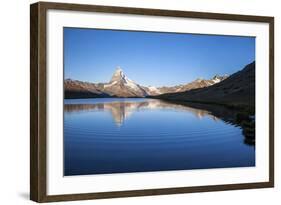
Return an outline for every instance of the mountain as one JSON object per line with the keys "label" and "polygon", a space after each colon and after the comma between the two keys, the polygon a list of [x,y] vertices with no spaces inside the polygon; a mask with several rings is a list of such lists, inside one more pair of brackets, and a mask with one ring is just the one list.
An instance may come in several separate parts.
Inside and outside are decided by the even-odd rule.
{"label": "mountain", "polygon": [[88,82],[84,82],[76,80],[66,79],[64,82],[64,92],[65,98],[88,98],[105,97],[109,97],[111,96],[104,92],[103,91],[103,85],[99,84],[90,83]]}
{"label": "mountain", "polygon": [[[213,85],[222,81],[226,79],[229,76],[225,75],[223,76],[215,75],[212,79],[204,80],[206,79],[201,79],[199,78],[189,83],[183,85],[179,85],[171,87],[162,87],[158,88],[159,93],[163,94],[166,93],[175,93],[182,92],[194,89],[206,87]],[[156,95],[153,93],[149,94],[152,95]]]}
{"label": "mountain", "polygon": [[103,90],[106,94],[107,93],[112,96],[123,97],[144,97],[148,95],[146,91],[139,85],[133,81],[128,78],[124,73],[120,67],[118,67],[112,77],[109,83],[105,84],[104,85]]}
{"label": "mountain", "polygon": [[224,80],[229,76],[220,76],[216,75],[211,79],[207,80],[203,79],[198,79],[192,82],[182,85],[167,87],[142,86],[127,77],[124,73],[122,69],[118,67],[112,76],[110,81],[107,83],[95,83],[85,82],[74,80],[68,79],[64,81],[65,98],[87,98],[110,97],[139,97],[156,96],[167,93],[173,93],[182,92],[194,89],[207,87],[215,84]]}
{"label": "mountain", "polygon": [[[201,88],[193,89],[187,91],[174,93],[168,93],[156,96],[154,98],[177,101],[198,102],[208,103],[223,104],[233,106],[245,106],[249,107],[253,109],[255,106],[255,61],[246,66],[241,70],[231,75],[227,78],[213,85]],[[212,80],[218,81],[217,77]]]}
{"label": "mountain", "polygon": [[128,78],[124,73],[120,67],[118,67],[111,78],[110,82],[106,83],[94,83],[79,81],[78,80],[66,79],[64,82],[65,98],[88,98],[111,97],[146,97],[148,94],[144,88]]}

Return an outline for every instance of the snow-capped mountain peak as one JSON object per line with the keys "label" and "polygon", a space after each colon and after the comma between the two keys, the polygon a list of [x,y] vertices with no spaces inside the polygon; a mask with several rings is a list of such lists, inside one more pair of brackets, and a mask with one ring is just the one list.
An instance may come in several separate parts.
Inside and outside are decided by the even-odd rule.
{"label": "snow-capped mountain peak", "polygon": [[120,69],[122,68],[118,66],[115,71],[110,81],[111,82],[125,80],[127,78],[124,73],[122,69]]}
{"label": "snow-capped mountain peak", "polygon": [[117,96],[128,96],[126,97],[135,96],[142,96],[142,97],[147,95],[146,91],[139,85],[132,80],[127,77],[124,73],[122,69],[118,66],[113,74],[112,78],[111,78],[110,82],[104,85],[104,88],[108,90],[112,95]]}
{"label": "snow-capped mountain peak", "polygon": [[214,83],[218,83],[227,78],[229,76],[227,75],[222,76],[216,75],[212,78],[212,80]]}
{"label": "snow-capped mountain peak", "polygon": [[132,80],[130,79],[126,76],[121,68],[121,67],[118,66],[113,75],[110,81],[110,83],[120,83],[125,84],[129,86],[136,87],[137,83],[136,83]]}
{"label": "snow-capped mountain peak", "polygon": [[147,93],[148,91],[149,95],[157,95],[162,94],[160,90],[157,88],[153,86],[148,86],[147,89]]}

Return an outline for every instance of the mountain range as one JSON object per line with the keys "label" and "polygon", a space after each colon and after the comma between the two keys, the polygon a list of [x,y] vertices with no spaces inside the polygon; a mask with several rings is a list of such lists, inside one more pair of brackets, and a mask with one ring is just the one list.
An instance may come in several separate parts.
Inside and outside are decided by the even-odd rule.
{"label": "mountain range", "polygon": [[187,91],[195,89],[208,87],[219,83],[228,78],[227,74],[223,76],[216,75],[210,79],[197,79],[191,82],[182,85],[157,87],[151,86],[144,86],[140,85],[127,77],[124,73],[122,69],[118,67],[112,76],[111,80],[107,83],[95,83],[79,81],[78,80],[66,79],[64,82],[65,98],[87,98],[110,97],[141,97],[156,96],[165,94],[170,93],[178,93]]}
{"label": "mountain range", "polygon": [[255,104],[255,62],[252,62],[244,67],[243,69],[231,75],[224,80],[211,86],[207,86],[203,88],[199,88],[188,90],[183,92],[160,94],[162,95],[155,96],[155,98],[167,100],[177,101],[184,102],[182,101],[190,102],[211,103],[227,105],[235,107],[247,107],[254,112]]}

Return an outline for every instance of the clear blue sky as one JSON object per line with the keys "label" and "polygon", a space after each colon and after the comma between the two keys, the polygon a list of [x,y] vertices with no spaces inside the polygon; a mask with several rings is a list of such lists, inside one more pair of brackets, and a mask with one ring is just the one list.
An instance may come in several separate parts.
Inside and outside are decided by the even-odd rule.
{"label": "clear blue sky", "polygon": [[146,32],[121,31],[89,29],[68,28],[64,28],[64,66],[65,78],[91,82],[108,82],[117,66],[120,66],[128,77],[141,85],[168,86],[182,84],[192,81],[199,77],[207,79],[212,77],[216,74],[231,74],[241,69],[247,64],[255,60],[255,37],[249,37],[206,35],[182,34],[170,33]]}

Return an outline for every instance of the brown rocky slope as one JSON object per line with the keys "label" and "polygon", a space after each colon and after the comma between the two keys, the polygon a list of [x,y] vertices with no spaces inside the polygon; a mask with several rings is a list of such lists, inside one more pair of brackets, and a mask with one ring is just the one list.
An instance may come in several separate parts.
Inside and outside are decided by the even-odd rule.
{"label": "brown rocky slope", "polygon": [[112,97],[142,97],[153,96],[162,94],[167,93],[174,93],[186,91],[198,88],[201,88],[211,86],[224,80],[229,76],[220,76],[216,75],[210,79],[197,79],[189,83],[180,85],[172,86],[155,87],[151,86],[142,86],[129,79],[124,73],[121,68],[117,68],[113,75],[111,79],[108,83],[94,83],[79,81],[78,80],[66,79],[64,82],[65,98],[89,98]]}

